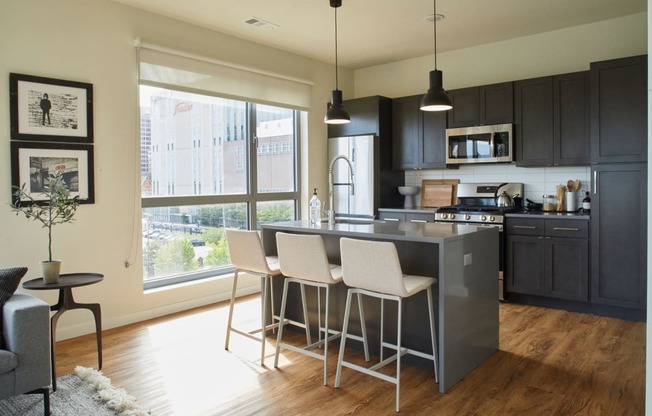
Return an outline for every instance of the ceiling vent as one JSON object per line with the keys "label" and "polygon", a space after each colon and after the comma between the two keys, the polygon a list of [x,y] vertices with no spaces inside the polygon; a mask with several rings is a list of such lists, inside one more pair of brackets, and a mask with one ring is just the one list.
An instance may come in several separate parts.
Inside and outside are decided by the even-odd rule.
{"label": "ceiling vent", "polygon": [[260,19],[256,17],[253,17],[243,22],[247,24],[268,31],[273,30],[279,27],[279,25]]}

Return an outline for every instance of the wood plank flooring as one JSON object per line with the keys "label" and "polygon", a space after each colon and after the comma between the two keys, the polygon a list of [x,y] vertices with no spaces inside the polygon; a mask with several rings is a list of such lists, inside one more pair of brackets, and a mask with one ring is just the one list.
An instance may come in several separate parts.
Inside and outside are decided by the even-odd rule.
{"label": "wood plank flooring", "polygon": [[[236,334],[231,337],[230,352],[224,349],[228,303],[222,303],[103,332],[104,348],[104,373],[115,385],[126,389],[156,416],[259,415],[394,415],[395,385],[347,369],[343,369],[341,389],[333,389],[338,343],[330,343],[329,386],[322,386],[322,362],[288,351],[282,351],[279,369],[273,368],[275,338],[268,337],[265,368],[260,366],[260,344]],[[500,306],[500,350],[447,393],[439,394],[431,371],[402,366],[401,414],[454,416],[473,415],[584,415],[588,416],[643,415],[645,407],[645,324],[544,308],[505,303]],[[57,362],[59,375],[70,373],[76,365],[97,367],[94,334],[57,342]],[[243,298],[237,305],[234,318],[240,327],[254,327],[259,316],[259,297]],[[292,333],[298,343],[306,339]]]}

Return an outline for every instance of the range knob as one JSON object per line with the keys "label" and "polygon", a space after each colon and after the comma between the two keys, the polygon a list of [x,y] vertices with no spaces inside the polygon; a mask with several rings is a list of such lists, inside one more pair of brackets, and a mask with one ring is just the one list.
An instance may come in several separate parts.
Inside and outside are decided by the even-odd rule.
{"label": "range knob", "polygon": [[481,221],[485,221],[487,220],[487,216],[486,215],[482,215],[481,217]]}
{"label": "range knob", "polygon": [[471,215],[470,214],[466,214],[465,216],[465,220],[467,220],[467,221],[471,219]]}
{"label": "range knob", "polygon": [[494,216],[490,216],[490,221],[493,221],[491,222],[495,221],[495,217]]}
{"label": "range knob", "polygon": [[443,219],[447,219],[448,218],[448,214],[444,213],[442,216]]}
{"label": "range knob", "polygon": [[454,214],[450,214],[450,219],[452,219],[450,220],[455,219],[456,215]]}

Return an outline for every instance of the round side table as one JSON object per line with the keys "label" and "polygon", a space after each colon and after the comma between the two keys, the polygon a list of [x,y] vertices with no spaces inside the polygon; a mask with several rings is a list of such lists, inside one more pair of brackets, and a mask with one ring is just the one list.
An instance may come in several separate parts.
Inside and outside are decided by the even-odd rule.
{"label": "round side table", "polygon": [[75,287],[91,285],[102,281],[104,277],[102,274],[94,273],[71,273],[60,275],[58,283],[50,283],[46,284],[42,278],[33,279],[23,283],[22,288],[30,290],[59,290],[59,296],[57,304],[50,306],[50,310],[56,312],[51,318],[51,353],[52,383],[53,391],[56,391],[56,365],[55,356],[56,334],[56,327],[58,320],[63,313],[68,310],[79,309],[87,309],[93,312],[95,322],[97,343],[98,359],[98,368],[102,369],[101,314],[101,306],[97,303],[78,303],[74,301],[72,290]]}

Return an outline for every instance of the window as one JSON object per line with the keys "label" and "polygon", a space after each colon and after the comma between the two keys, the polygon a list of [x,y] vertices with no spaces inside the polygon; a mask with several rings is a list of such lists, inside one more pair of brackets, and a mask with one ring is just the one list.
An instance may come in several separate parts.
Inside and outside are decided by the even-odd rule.
{"label": "window", "polygon": [[181,91],[141,84],[141,178],[143,267],[145,289],[220,274],[232,271],[224,233],[225,228],[254,229],[265,223],[296,218],[298,197],[297,149],[297,110]]}

